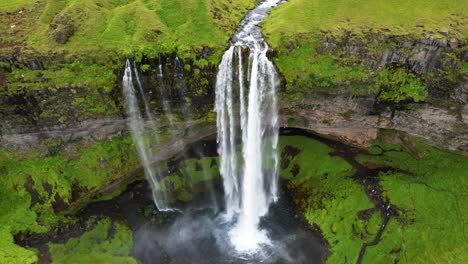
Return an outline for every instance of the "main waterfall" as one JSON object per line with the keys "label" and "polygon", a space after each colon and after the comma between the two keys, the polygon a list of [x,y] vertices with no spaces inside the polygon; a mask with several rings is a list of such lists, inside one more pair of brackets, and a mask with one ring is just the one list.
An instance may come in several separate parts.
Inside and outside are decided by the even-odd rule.
{"label": "main waterfall", "polygon": [[[260,244],[268,244],[269,240],[265,231],[259,229],[260,218],[268,212],[269,204],[277,199],[278,157],[277,149],[278,135],[276,88],[278,81],[277,73],[273,64],[267,57],[268,46],[261,35],[259,24],[268,14],[272,7],[278,4],[279,0],[266,0],[248,14],[231,41],[231,46],[224,54],[217,75],[215,109],[217,113],[218,150],[220,157],[220,172],[223,178],[226,207],[226,219],[236,221],[230,232],[230,239],[237,251],[244,252],[255,252]],[[244,59],[243,55],[249,53],[248,58]]]}

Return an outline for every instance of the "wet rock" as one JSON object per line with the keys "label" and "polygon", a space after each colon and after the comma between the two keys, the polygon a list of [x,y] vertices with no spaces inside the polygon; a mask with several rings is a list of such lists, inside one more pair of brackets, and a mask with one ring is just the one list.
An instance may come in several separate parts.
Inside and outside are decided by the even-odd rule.
{"label": "wet rock", "polygon": [[208,58],[212,55],[212,51],[209,47],[205,46],[204,46],[200,55],[201,57],[205,59],[210,59]]}
{"label": "wet rock", "polygon": [[439,40],[439,46],[442,47],[447,47],[448,42],[447,41],[445,38],[443,38]]}

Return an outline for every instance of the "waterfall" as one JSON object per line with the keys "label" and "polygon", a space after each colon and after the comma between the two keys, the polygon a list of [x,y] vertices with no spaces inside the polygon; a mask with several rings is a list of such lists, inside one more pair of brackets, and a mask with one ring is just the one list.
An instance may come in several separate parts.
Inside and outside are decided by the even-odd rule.
{"label": "waterfall", "polygon": [[[173,113],[172,108],[170,102],[170,97],[166,88],[165,81],[164,83],[163,61],[161,56],[159,56],[159,60],[157,76],[159,87],[159,95],[161,96],[161,100],[164,114],[167,119],[170,132],[173,139],[177,139],[180,135],[177,134],[178,129],[176,125],[173,120]],[[177,55],[174,60],[174,65],[173,72],[177,82],[177,87],[181,87],[181,89],[178,89],[179,95],[184,96],[186,93],[186,84],[185,79],[183,73],[183,68]],[[205,166],[203,166],[203,174],[205,179],[204,184],[206,190],[209,194],[211,207],[218,211],[218,203],[216,200],[213,184],[210,180],[212,176]],[[191,123],[191,108],[184,102],[182,110],[184,120],[183,121],[183,125],[186,126]],[[184,154],[184,159],[188,158]],[[201,150],[195,150],[200,152],[201,154]]]}
{"label": "waterfall", "polygon": [[[276,94],[276,88],[278,81],[277,73],[273,64],[267,57],[268,46],[263,39],[258,25],[268,14],[272,7],[278,4],[279,0],[266,0],[248,14],[233,38],[231,46],[224,54],[217,73],[215,110],[217,114],[218,150],[221,161],[220,172],[223,178],[226,207],[226,220],[236,221],[230,233],[230,241],[237,250],[243,252],[255,252],[261,244],[268,244],[269,240],[265,231],[259,228],[260,219],[267,213],[270,203],[277,199],[278,157],[277,151],[278,137],[278,124]],[[247,75],[245,80],[242,54],[244,50],[249,52]]]}
{"label": "waterfall", "polygon": [[[163,191],[158,191],[158,185],[161,179],[159,179],[159,175],[152,164],[157,159],[154,153],[151,149],[148,132],[152,132],[157,131],[156,123],[151,114],[148,102],[144,94],[144,91],[140,81],[136,67],[134,69],[135,78],[139,89],[139,93],[142,99],[148,120],[146,123],[138,105],[138,98],[133,81],[132,72],[132,68],[130,63],[127,59],[122,83],[123,93],[129,122],[128,122],[132,135],[133,140],[137,148],[140,159],[144,168],[145,174],[152,188],[154,203],[160,211],[173,210],[168,204],[168,193]],[[158,141],[157,135],[155,139],[157,143]]]}

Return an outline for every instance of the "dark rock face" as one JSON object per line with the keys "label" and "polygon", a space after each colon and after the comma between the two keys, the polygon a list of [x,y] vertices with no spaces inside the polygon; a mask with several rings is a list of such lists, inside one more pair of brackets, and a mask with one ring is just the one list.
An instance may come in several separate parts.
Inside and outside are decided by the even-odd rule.
{"label": "dark rock face", "polygon": [[393,129],[403,131],[411,135],[431,140],[434,144],[447,149],[463,151],[468,145],[468,107],[463,108],[460,115],[454,111],[427,104],[412,104],[400,109],[394,109],[390,107],[384,107],[380,109],[375,109],[373,99],[366,97],[355,97],[343,94],[344,95],[325,95],[319,98],[309,98],[283,104],[280,113],[280,124],[284,127],[296,127],[315,131],[322,134],[331,135],[361,146],[368,146],[377,136],[378,129]]}
{"label": "dark rock face", "polygon": [[355,39],[345,34],[341,39],[331,38],[325,38],[322,43],[323,49],[321,52],[357,59],[359,63],[372,70],[389,67],[393,65],[397,65],[405,68],[409,71],[416,74],[423,79],[431,97],[449,100],[453,100],[457,103],[465,104],[468,103],[466,89],[460,89],[467,84],[466,75],[456,74],[468,60],[468,53],[462,48],[466,45],[464,42],[455,38],[448,40],[446,38],[436,39],[430,36],[418,40],[405,36],[387,36],[383,34],[369,33],[363,38]]}
{"label": "dark rock face", "polygon": [[57,15],[54,19],[54,20],[49,26],[49,30],[52,37],[57,43],[61,44],[65,44],[74,33],[75,31],[75,27],[71,18],[65,15]]}
{"label": "dark rock face", "polygon": [[[435,68],[439,68],[446,65],[456,67],[456,60],[453,58],[446,58],[442,56],[443,53],[452,52],[457,48],[465,44],[455,38],[451,39],[458,44],[449,45],[446,39],[435,39],[430,36],[417,40],[404,36],[388,36],[380,34],[368,34],[365,38],[357,40],[344,37],[341,39],[328,38],[323,41],[323,46],[326,52],[336,53],[339,48],[344,48],[346,56],[362,59],[362,62],[371,69],[375,69],[381,67],[386,67],[394,63],[406,65],[414,72],[420,74],[424,74],[429,72]],[[466,54],[459,54],[460,60],[467,61]]]}
{"label": "dark rock face", "polygon": [[[461,40],[451,39],[446,41],[433,39],[428,37],[421,40],[413,40],[406,37],[388,37],[380,35],[371,35],[366,42],[348,39],[324,39],[323,43],[323,53],[336,53],[345,51],[340,55],[356,58],[368,68],[373,69],[391,66],[396,63],[410,69],[424,79],[431,93],[430,103],[394,105],[381,105],[374,97],[366,96],[355,97],[346,93],[322,94],[300,100],[280,102],[280,116],[281,126],[295,127],[313,130],[322,134],[334,136],[353,143],[365,146],[376,137],[379,128],[402,130],[412,135],[430,139],[437,145],[445,148],[465,151],[468,147],[468,86],[466,74],[450,81],[450,69],[459,67],[461,62],[467,62],[468,55],[461,50],[453,50],[464,45]],[[35,89],[10,94],[0,93],[0,136],[0,145],[10,147],[27,147],[34,146],[44,139],[52,138],[64,143],[79,139],[100,140],[120,135],[126,128],[126,123],[121,90],[121,81],[123,70],[114,70],[115,85],[111,94],[102,92],[101,87],[64,87],[64,89]],[[143,57],[140,63],[136,63],[145,94],[150,103],[154,116],[163,119],[166,114],[165,104],[170,106],[171,113],[180,123],[187,119],[208,121],[204,124],[214,124],[212,113],[214,98],[214,87],[217,67],[210,64],[202,66],[190,59],[179,59],[175,53],[162,55],[152,59]],[[16,56],[9,58],[0,58],[1,62],[9,63],[10,67],[0,68],[0,82],[9,83],[6,75],[14,66],[37,70],[43,69],[45,63],[52,61],[65,61],[61,56],[39,57]],[[100,97],[99,101],[113,110],[103,114],[93,114],[85,112],[72,102],[79,98]],[[202,48],[200,55],[200,59],[210,56],[211,52],[208,48]],[[66,18],[57,19],[57,23],[69,23]],[[98,91],[90,95],[89,89]],[[369,44],[378,48],[370,50]]]}

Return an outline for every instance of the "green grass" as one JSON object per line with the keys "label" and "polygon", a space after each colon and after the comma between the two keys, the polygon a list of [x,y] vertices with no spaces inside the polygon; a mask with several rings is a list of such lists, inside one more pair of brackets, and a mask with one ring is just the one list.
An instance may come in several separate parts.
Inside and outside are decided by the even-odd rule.
{"label": "green grass", "polygon": [[376,31],[389,30],[390,34],[397,35],[436,33],[447,30],[451,35],[465,37],[468,27],[466,15],[468,11],[468,4],[466,0],[445,1],[441,0],[414,0],[410,1],[400,0],[387,1],[383,0],[351,0],[330,0],[326,1],[314,0],[292,0],[273,10],[269,18],[264,21],[264,31],[273,47],[278,47],[282,36],[293,36],[301,33],[316,34],[319,30],[337,32],[345,30],[357,34],[370,29]]}
{"label": "green grass", "polygon": [[[227,1],[223,0],[161,0],[157,1],[143,0],[124,0],[120,1],[106,0],[32,0],[28,1],[10,1],[0,4],[0,12],[11,11],[21,8],[26,8],[22,15],[5,16],[4,20],[8,23],[17,23],[15,28],[0,28],[0,32],[3,36],[0,42],[13,43],[24,48],[45,53],[51,51],[79,54],[91,52],[101,54],[113,51],[129,56],[137,54],[145,54],[155,57],[158,53],[179,50],[179,55],[193,57],[199,53],[204,45],[210,47],[217,51],[212,59],[216,62],[239,21],[246,12],[247,8],[253,7],[254,0]],[[61,22],[60,18],[67,17],[66,26],[70,25],[74,29],[74,33],[65,44],[58,44],[53,37],[57,30],[50,27],[50,23]]]}
{"label": "green grass", "polygon": [[[378,177],[383,190],[384,199],[388,199],[400,215],[390,219],[379,243],[375,246],[368,247],[362,263],[464,263],[468,258],[466,243],[467,232],[464,228],[468,215],[466,198],[468,162],[467,157],[444,151],[428,146],[425,141],[414,138],[409,139],[424,157],[419,158],[417,153],[405,144],[392,144],[383,133],[369,150],[370,155],[358,155],[357,160],[363,164],[384,164],[409,173],[394,172],[380,173]],[[327,263],[355,263],[362,243],[371,241],[377,232],[381,223],[380,215],[374,212],[369,220],[359,220],[356,212],[373,207],[359,184],[350,178],[353,173],[351,166],[340,158],[328,155],[333,150],[321,143],[311,139],[299,136],[281,136],[280,142],[283,153],[286,146],[297,148],[298,155],[282,155],[282,166],[281,176],[289,180],[288,186],[296,202],[304,212],[307,220],[311,225],[317,225],[330,246],[331,256],[327,259]]]}
{"label": "green grass", "polygon": [[48,243],[53,263],[81,263],[85,264],[94,263],[138,263],[135,259],[129,256],[133,243],[132,231],[124,224],[110,221],[109,219],[99,220],[95,228],[85,233],[81,237],[69,239],[65,244]]}
{"label": "green grass", "polygon": [[[403,36],[415,39],[421,39],[428,35],[438,38],[444,37],[448,39],[455,37],[465,39],[468,29],[467,12],[468,2],[464,0],[455,1],[429,0],[417,0],[413,1],[397,0],[393,1],[379,0],[374,1],[364,0],[332,0],[328,1],[312,0],[291,0],[272,10],[271,15],[263,21],[263,32],[267,41],[277,52],[274,58],[275,63],[288,82],[283,97],[294,100],[320,92],[333,93],[345,91],[355,95],[380,95],[379,100],[392,102],[409,101],[424,101],[428,95],[423,83],[416,78],[407,78],[401,86],[384,89],[375,84],[381,76],[380,70],[373,72],[366,68],[364,61],[373,61],[363,55],[359,58],[352,58],[343,43],[339,42],[337,47],[324,49],[323,41],[330,38],[352,44],[352,40],[366,44],[368,52],[378,55],[394,45],[391,39],[378,38],[374,35]],[[448,32],[449,36],[444,36],[441,32]],[[406,75],[413,74],[407,71]]]}
{"label": "green grass", "polygon": [[3,11],[14,11],[19,9],[23,7],[31,7],[29,6],[33,5],[34,1],[28,0],[9,0],[7,1],[2,1],[0,4],[0,10]]}
{"label": "green grass", "polygon": [[443,151],[426,145],[422,140],[412,139],[413,143],[424,156],[420,158],[406,146],[384,144],[376,142],[376,147],[384,150],[383,154],[358,156],[358,160],[363,163],[369,163],[386,164],[393,167],[407,171],[412,175],[404,173],[381,173],[379,177],[384,191],[384,196],[388,198],[391,203],[396,206],[400,215],[397,220],[392,219],[379,244],[369,248],[364,259],[364,263],[387,263],[398,259],[402,263],[464,263],[468,258],[468,251],[466,247],[466,238],[468,234],[464,227],[468,217],[466,197],[468,162],[467,157]]}
{"label": "green grass", "polygon": [[[357,212],[374,207],[362,190],[361,186],[351,178],[354,172],[352,166],[339,157],[328,155],[333,149],[315,140],[300,136],[282,136],[279,141],[283,153],[286,146],[293,147],[301,151],[296,157],[287,157],[283,154],[281,176],[289,180],[288,187],[292,192],[296,202],[303,211],[308,222],[319,227],[323,235],[330,245],[331,255],[328,259],[328,263],[355,263],[362,243],[373,236],[376,232],[380,223],[380,218],[376,213],[370,220],[358,220]],[[300,168],[298,173],[295,177],[293,172],[296,165]],[[285,160],[289,160],[287,168],[283,164]]]}

